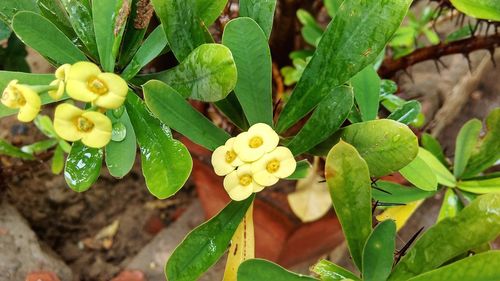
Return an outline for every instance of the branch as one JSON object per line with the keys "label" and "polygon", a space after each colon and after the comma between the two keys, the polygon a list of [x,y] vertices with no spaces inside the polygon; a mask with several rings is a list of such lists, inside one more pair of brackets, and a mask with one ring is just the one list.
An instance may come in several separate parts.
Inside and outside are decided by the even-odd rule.
{"label": "branch", "polygon": [[500,34],[494,34],[489,36],[477,36],[449,43],[441,43],[437,45],[422,48],[416,50],[410,54],[395,60],[391,58],[386,58],[378,71],[380,76],[384,78],[389,78],[395,75],[397,71],[404,70],[413,65],[428,60],[435,60],[439,61],[441,57],[454,54],[463,54],[468,58],[469,53],[478,50],[489,50],[493,59],[493,54],[496,48],[500,46]]}

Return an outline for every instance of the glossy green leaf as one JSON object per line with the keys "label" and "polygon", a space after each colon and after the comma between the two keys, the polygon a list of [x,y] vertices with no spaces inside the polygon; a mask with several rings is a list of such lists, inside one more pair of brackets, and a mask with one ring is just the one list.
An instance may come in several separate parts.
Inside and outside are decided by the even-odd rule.
{"label": "glossy green leaf", "polygon": [[108,0],[106,1],[92,1],[92,15],[96,41],[101,65],[104,71],[110,72],[114,72],[116,58],[118,53],[127,19],[130,9],[130,0]]}
{"label": "glossy green leaf", "polygon": [[450,187],[456,187],[456,180],[452,173],[448,169],[431,153],[423,148],[419,147],[418,157],[421,158],[428,165],[436,176],[438,183]]}
{"label": "glossy green leaf", "polygon": [[73,144],[71,150],[66,160],[64,171],[64,175],[66,182],[70,188],[77,192],[83,192],[89,189],[99,177],[102,165],[103,155],[103,149],[89,148],[79,141],[74,143]]}
{"label": "glossy green leaf", "polygon": [[295,171],[289,176],[285,179],[292,180],[297,180],[305,178],[308,174],[308,173],[312,166],[311,165],[307,160],[300,160],[302,161],[298,161],[297,164]]}
{"label": "glossy green leaf", "polygon": [[216,102],[214,104],[229,120],[239,128],[245,131],[249,128],[248,122],[243,112],[243,110],[234,92],[231,92],[226,98]]}
{"label": "glossy green leaf", "polygon": [[81,41],[95,58],[98,59],[98,53],[92,17],[92,12],[90,7],[86,5],[83,1],[77,0],[61,0],[68,15],[70,23],[78,37]]}
{"label": "glossy green leaf", "polygon": [[[111,111],[108,111],[107,115],[113,123],[119,122],[124,125],[125,131],[125,137],[120,141],[110,141],[105,148],[105,155],[106,165],[112,177],[121,178],[130,172],[135,162],[137,149],[136,144],[136,135],[127,111],[124,111],[120,117],[116,118]],[[130,91],[129,95],[133,95],[134,93]]]}
{"label": "glossy green leaf", "polygon": [[414,187],[409,187],[400,185],[396,183],[384,181],[377,181],[376,184],[379,189],[386,191],[386,192],[381,191],[376,189],[372,189],[372,197],[376,200],[386,203],[399,203],[404,204],[424,199],[432,196],[436,193],[422,190]]}
{"label": "glossy green leaf", "polygon": [[266,36],[256,22],[250,18],[240,17],[229,22],[225,27],[222,41],[232,52],[237,69],[237,82],[234,91],[241,105],[250,125],[258,123],[263,123],[273,126],[272,81],[272,64],[270,51]]}
{"label": "glossy green leaf", "polygon": [[158,81],[153,80],[143,85],[144,95],[147,106],[162,122],[170,126],[178,132],[184,135],[194,142],[201,145],[210,150],[214,150],[218,147],[224,144],[226,140],[230,137],[225,131],[217,127],[209,120],[191,106],[181,95],[168,85]]}
{"label": "glossy green leaf", "polygon": [[425,191],[433,191],[437,189],[438,183],[437,177],[433,171],[430,167],[418,154],[415,159],[406,166],[399,170],[402,176],[415,186]]}
{"label": "glossy green leaf", "polygon": [[365,161],[353,146],[343,141],[341,141],[332,148],[327,157],[325,167],[325,177],[329,188],[336,214],[342,226],[343,232],[347,241],[348,247],[355,264],[361,271],[362,265],[362,256],[363,248],[367,239],[371,232],[372,221],[371,204],[371,182],[368,167]]}
{"label": "glossy green leaf", "polygon": [[213,0],[209,1],[203,0],[194,0],[194,8],[202,21],[205,26],[209,27],[221,14],[227,4],[228,0]]}
{"label": "glossy green leaf", "polygon": [[322,281],[336,281],[340,280],[351,279],[355,281],[360,281],[362,280],[351,272],[327,260],[320,260],[312,269],[313,272],[319,275]]}
{"label": "glossy green leaf", "polygon": [[354,95],[360,111],[361,115],[363,121],[375,120],[377,117],[379,105],[379,92],[381,80],[372,65],[369,65],[355,75],[351,80],[352,87],[354,88]]}
{"label": "glossy green leaf", "polygon": [[454,157],[454,175],[456,178],[460,178],[464,171],[469,160],[478,138],[482,127],[482,122],[476,119],[472,119],[467,122],[460,130],[456,140],[455,152]]}
{"label": "glossy green leaf", "polygon": [[449,217],[453,217],[464,207],[461,202],[459,198],[455,193],[453,190],[448,188],[445,193],[443,200],[437,220],[437,222]]}
{"label": "glossy green leaf", "polygon": [[376,226],[366,242],[363,252],[363,272],[362,276],[364,281],[385,281],[390,274],[394,260],[396,229],[396,223],[392,220],[385,220]]}
{"label": "glossy green leaf", "polygon": [[194,50],[180,65],[165,71],[158,73],[149,75],[139,76],[137,82],[142,84],[152,79],[160,80],[166,83],[186,98],[194,99],[209,102],[217,101],[226,97],[235,88],[237,77],[237,72],[235,63],[232,54],[228,48],[219,44],[203,44]]}
{"label": "glossy green leaf", "polygon": [[48,139],[33,143],[32,144],[21,147],[21,150],[26,153],[31,154],[37,154],[41,152],[44,152],[48,150],[58,144],[58,140],[56,139]]}
{"label": "glossy green leaf", "polygon": [[35,13],[39,13],[40,11],[36,4],[35,0],[2,0],[2,4],[0,6],[0,20],[10,25],[12,20],[16,13],[23,11],[31,11]]}
{"label": "glossy green leaf", "polygon": [[220,259],[226,250],[237,227],[242,220],[251,204],[255,196],[253,195],[243,201],[232,201],[218,214],[208,221],[191,231],[177,247],[170,257],[166,265],[165,272],[168,280],[185,281],[192,281],[196,280],[216,262]]}
{"label": "glossy green leaf", "polygon": [[407,125],[411,123],[417,118],[421,111],[421,103],[415,100],[413,100],[405,103],[400,107],[399,107],[386,118],[391,119],[400,122]]}
{"label": "glossy green leaf", "polygon": [[[38,51],[42,55],[59,64],[70,63],[87,60],[86,56],[72,43],[70,39],[51,22],[38,14],[26,11],[17,13],[13,19],[12,24],[13,29],[18,37],[27,45]],[[50,33],[50,38],[46,37]]]}
{"label": "glossy green leaf", "polygon": [[450,0],[454,8],[467,15],[476,18],[496,21],[500,21],[500,0]]}
{"label": "glossy green leaf", "polygon": [[277,127],[277,132],[283,132],[312,110],[333,88],[344,83],[375,60],[400,24],[407,12],[411,0],[391,1],[376,1],[352,0],[342,4],[336,17],[329,25],[321,40],[315,53],[305,70],[290,99],[281,113]]}
{"label": "glossy green leaf", "polygon": [[462,190],[476,194],[491,193],[500,192],[500,177],[497,177],[493,178],[479,180],[475,180],[459,181],[457,184],[458,188]]}
{"label": "glossy green leaf", "polygon": [[129,93],[125,105],[135,132],[141,153],[141,159],[142,171],[144,175],[149,192],[160,199],[164,199],[173,195],[184,185],[188,178],[192,168],[192,160],[186,147],[179,141],[174,139],[169,128],[163,124],[150,113],[141,99],[134,94]]}
{"label": "glossy green leaf", "polygon": [[445,165],[447,165],[447,162],[444,155],[443,150],[440,144],[434,137],[429,134],[425,133],[423,133],[421,137],[421,141],[422,147],[433,154],[439,161]]}
{"label": "glossy green leaf", "polygon": [[[197,10],[192,8],[196,5],[192,0],[152,0],[153,5],[156,13],[160,19],[170,46],[174,54],[178,61],[183,61],[195,49],[206,42],[204,26],[200,22],[200,15]],[[214,1],[205,1],[207,4]]]}
{"label": "glossy green leaf", "polygon": [[277,0],[239,0],[239,13],[240,17],[249,17],[255,20],[264,32],[265,36],[269,39],[273,25],[273,22],[276,5]]}
{"label": "glossy green leaf", "polygon": [[274,281],[278,280],[295,281],[318,281],[318,279],[291,272],[280,266],[272,262],[260,259],[251,259],[242,263],[238,269],[238,281],[253,281],[257,280],[262,281]]}
{"label": "glossy green leaf", "polygon": [[69,19],[68,15],[61,0],[37,0],[36,2],[39,8],[41,13],[44,17],[48,19],[69,38],[74,42],[76,42],[72,40],[79,40],[71,25]]}
{"label": "glossy green leaf", "polygon": [[60,174],[64,168],[64,152],[62,148],[58,145],[54,151],[54,153],[51,160],[51,170],[53,174]]}
{"label": "glossy green leaf", "polygon": [[471,256],[435,270],[430,271],[412,278],[407,281],[440,281],[444,280],[449,281],[462,281],[466,280],[483,281],[492,281],[497,280],[500,275],[500,251],[490,251],[476,255]]}
{"label": "glossy green leaf", "polygon": [[500,232],[500,194],[488,194],[479,197],[454,217],[445,219],[428,229],[415,243],[406,254],[394,268],[392,273],[388,280],[391,281],[402,281],[434,269],[442,265],[449,260],[465,252],[470,249],[477,247],[496,238]]}
{"label": "glossy green leaf", "polygon": [[2,139],[0,139],[0,155],[6,155],[12,157],[28,160],[34,160],[35,158],[31,154],[24,152],[20,149],[12,145],[6,141]]}
{"label": "glossy green leaf", "polygon": [[469,160],[465,171],[461,178],[465,178],[475,176],[489,167],[499,160],[500,156],[500,108],[496,108],[490,112],[486,120],[486,127],[487,131],[486,135],[479,140]]}
{"label": "glossy green leaf", "polygon": [[418,150],[418,142],[417,138],[409,128],[405,125],[395,121],[386,119],[376,120],[353,124],[348,126],[343,129],[340,135],[341,139],[349,143],[355,147],[369,166],[371,176],[377,177],[389,174],[399,170],[407,165],[416,157]]}
{"label": "glossy green leaf", "polygon": [[[35,74],[18,72],[0,71],[0,89],[2,90],[6,88],[8,84],[11,80],[18,80],[20,84],[37,85],[47,85],[55,79],[54,75],[46,74]],[[0,118],[11,115],[17,113],[17,110],[8,108],[0,103]],[[47,93],[43,93],[39,96],[41,97],[42,104],[46,104],[55,102]],[[63,99],[68,97],[66,95]]]}
{"label": "glossy green leaf", "polygon": [[298,155],[307,151],[323,141],[336,132],[344,122],[350,112],[353,105],[353,88],[346,86],[341,86],[332,90],[332,91],[317,107],[307,122],[295,137],[287,145],[294,155]]}
{"label": "glossy green leaf", "polygon": [[130,62],[127,66],[123,71],[121,75],[126,81],[132,78],[145,66],[160,54],[162,51],[168,44],[165,34],[161,25],[156,27],[142,44],[133,57]]}

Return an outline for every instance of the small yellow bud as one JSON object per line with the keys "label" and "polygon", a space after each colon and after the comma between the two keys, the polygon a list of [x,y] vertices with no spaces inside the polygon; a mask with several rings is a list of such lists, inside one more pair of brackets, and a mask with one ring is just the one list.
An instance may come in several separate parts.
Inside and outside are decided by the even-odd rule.
{"label": "small yellow bud", "polygon": [[2,96],[0,100],[2,104],[9,108],[14,109],[19,109],[17,117],[19,121],[25,122],[29,122],[33,120],[38,114],[40,110],[41,106],[41,100],[39,96],[36,92],[26,85],[18,84],[18,80],[12,80],[3,91]]}

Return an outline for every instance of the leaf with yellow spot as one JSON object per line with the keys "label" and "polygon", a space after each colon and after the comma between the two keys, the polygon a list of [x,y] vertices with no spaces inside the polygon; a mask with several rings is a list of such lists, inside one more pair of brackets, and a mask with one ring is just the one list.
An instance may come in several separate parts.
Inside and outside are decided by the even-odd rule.
{"label": "leaf with yellow spot", "polygon": [[398,231],[403,227],[411,216],[421,204],[422,204],[423,200],[418,200],[420,201],[415,201],[402,206],[391,207],[387,209],[382,213],[375,218],[379,221],[383,221],[388,219],[392,219],[396,222],[396,226]]}

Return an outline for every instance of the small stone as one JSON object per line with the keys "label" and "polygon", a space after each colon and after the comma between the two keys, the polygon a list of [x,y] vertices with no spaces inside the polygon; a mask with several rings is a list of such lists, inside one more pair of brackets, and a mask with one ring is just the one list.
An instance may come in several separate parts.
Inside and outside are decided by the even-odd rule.
{"label": "small stone", "polygon": [[52,272],[33,272],[28,274],[25,281],[60,281],[60,279]]}
{"label": "small stone", "polygon": [[143,272],[137,270],[133,270],[131,271],[123,271],[116,277],[111,280],[112,281],[146,281],[145,277]]}

